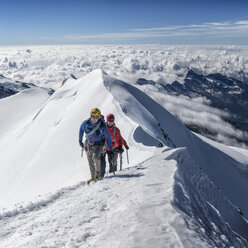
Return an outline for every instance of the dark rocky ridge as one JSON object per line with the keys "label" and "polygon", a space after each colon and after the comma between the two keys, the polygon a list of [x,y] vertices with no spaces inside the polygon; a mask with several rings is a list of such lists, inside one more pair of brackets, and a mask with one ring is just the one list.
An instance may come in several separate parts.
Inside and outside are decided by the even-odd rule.
{"label": "dark rocky ridge", "polygon": [[[214,74],[203,75],[199,74],[192,70],[189,70],[184,80],[184,83],[182,84],[176,81],[171,84],[156,83],[156,82],[149,80],[142,79],[138,79],[136,83],[140,85],[154,85],[159,84],[165,91],[167,93],[171,95],[178,96],[183,95],[192,98],[201,97],[205,97],[211,101],[210,106],[223,110],[227,111],[231,114],[230,117],[226,117],[225,120],[226,121],[238,129],[244,131],[248,132],[248,82],[243,82],[233,78],[229,78],[225,76],[218,73]],[[189,128],[195,132],[200,133],[206,136],[210,136],[214,135],[209,130],[193,125],[188,125]],[[248,141],[244,142],[248,145]]]}
{"label": "dark rocky ridge", "polygon": [[[2,75],[0,75],[0,99],[3,98],[13,95],[23,90],[31,88],[37,88],[38,86],[35,85],[30,83],[26,83],[18,81],[14,81],[14,82],[7,78]],[[51,95],[54,93],[54,90],[50,88],[39,87],[40,88],[44,89],[45,90]]]}

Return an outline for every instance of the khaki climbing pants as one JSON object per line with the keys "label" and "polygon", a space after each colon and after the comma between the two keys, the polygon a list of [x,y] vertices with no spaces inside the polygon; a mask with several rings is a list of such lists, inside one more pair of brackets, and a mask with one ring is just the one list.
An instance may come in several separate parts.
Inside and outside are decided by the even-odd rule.
{"label": "khaki climbing pants", "polygon": [[101,154],[103,153],[104,145],[105,144],[94,144],[92,145],[87,145],[88,150],[87,153],[87,157],[89,164],[91,175],[91,179],[95,179],[96,172],[99,175],[101,175]]}

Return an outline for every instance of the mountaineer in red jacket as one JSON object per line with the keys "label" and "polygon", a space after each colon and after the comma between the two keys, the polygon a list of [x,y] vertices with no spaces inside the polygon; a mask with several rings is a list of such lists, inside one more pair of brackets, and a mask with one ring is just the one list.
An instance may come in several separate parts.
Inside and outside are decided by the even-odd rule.
{"label": "mountaineer in red jacket", "polygon": [[107,146],[107,151],[109,163],[109,167],[110,167],[109,171],[110,173],[116,171],[117,169],[117,162],[118,154],[120,154],[121,155],[124,151],[122,147],[123,146],[128,150],[129,148],[126,142],[121,135],[120,131],[116,126],[114,122],[115,120],[115,118],[113,114],[109,114],[108,116],[107,114],[107,121],[106,125],[110,133],[111,137],[112,145],[114,154],[111,162],[111,152],[109,146]]}

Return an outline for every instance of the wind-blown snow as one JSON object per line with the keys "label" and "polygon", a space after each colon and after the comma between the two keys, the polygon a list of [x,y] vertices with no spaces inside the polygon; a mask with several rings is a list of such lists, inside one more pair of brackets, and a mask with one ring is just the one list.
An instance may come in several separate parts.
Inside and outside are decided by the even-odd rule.
{"label": "wind-blown snow", "polygon": [[[77,80],[69,79],[50,97],[40,97],[45,91],[37,92],[37,101],[41,104],[35,109],[31,108],[21,124],[15,127],[15,131],[10,136],[7,148],[0,155],[1,164],[0,171],[0,189],[1,205],[9,208],[11,204],[20,202],[16,206],[4,211],[0,217],[0,224],[5,227],[0,232],[0,245],[4,247],[40,247],[48,246],[59,247],[100,247],[163,247],[167,245],[173,247],[245,247],[245,240],[248,236],[248,200],[245,196],[248,190],[247,170],[248,158],[244,152],[214,143],[192,133],[172,115],[143,92],[131,85],[107,75],[100,70],[96,70]],[[96,106],[100,108],[103,114],[113,113],[116,117],[116,123],[129,146],[130,165],[124,160],[124,172],[117,172],[117,176],[113,177],[109,175],[103,180],[87,187],[83,181],[89,178],[89,170],[85,154],[81,159],[78,141],[78,133],[81,122],[88,117],[90,109]],[[5,102],[9,107],[15,99],[25,100],[31,95],[27,92],[0,100],[0,105]],[[74,187],[63,189],[51,195],[34,199],[39,194],[46,194],[64,187],[78,184]],[[242,217],[238,211],[238,206],[244,212]],[[7,119],[8,110],[2,114]]]}

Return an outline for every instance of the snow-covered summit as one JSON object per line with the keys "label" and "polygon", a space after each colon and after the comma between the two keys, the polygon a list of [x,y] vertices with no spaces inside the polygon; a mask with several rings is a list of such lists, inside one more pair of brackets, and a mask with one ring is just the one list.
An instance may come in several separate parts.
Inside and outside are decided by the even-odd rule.
{"label": "snow-covered summit", "polygon": [[[8,98],[5,98],[0,101],[1,115],[5,121],[0,124],[3,131],[0,146],[4,148],[0,150],[1,164],[1,179],[0,186],[1,203],[3,206],[7,204],[17,202],[34,196],[40,194],[52,191],[64,186],[73,184],[81,180],[85,180],[89,178],[89,172],[86,157],[80,158],[80,149],[78,143],[78,133],[81,122],[89,117],[89,113],[91,108],[98,106],[105,116],[110,112],[116,115],[117,123],[121,128],[123,135],[129,142],[132,148],[132,134],[138,125],[129,119],[119,109],[118,105],[113,96],[105,87],[103,83],[102,70],[97,70],[80,79],[76,80],[73,79],[67,80],[50,98],[42,89],[34,95],[32,90],[27,90]],[[139,145],[130,150],[131,156],[140,150]],[[39,104],[30,104],[30,98],[36,97]],[[133,164],[141,161],[140,157],[133,156]],[[143,153],[143,159],[148,158],[153,152]],[[7,127],[9,113],[11,113],[10,128]],[[11,121],[15,117],[20,121]]]}
{"label": "snow-covered summit", "polygon": [[[5,121],[0,123],[0,130],[4,130],[0,135],[0,158],[1,162],[0,173],[0,190],[1,206],[8,207],[12,204],[32,199],[39,194],[44,194],[68,186],[73,185],[89,178],[89,170],[86,157],[81,158],[78,142],[78,133],[81,122],[89,117],[90,108],[99,107],[103,114],[113,113],[116,117],[116,123],[130,147],[129,153],[131,165],[142,165],[141,171],[147,166],[149,171],[146,177],[155,182],[151,186],[151,190],[144,190],[141,185],[137,189],[142,191],[146,196],[147,210],[149,206],[150,197],[161,190],[169,189],[170,195],[170,201],[174,201],[176,207],[190,218],[195,220],[204,230],[210,228],[204,225],[216,225],[216,233],[229,236],[224,243],[238,244],[233,235],[232,230],[245,239],[248,235],[247,229],[248,201],[245,196],[248,189],[247,171],[248,157],[240,151],[220,145],[197,136],[191,132],[172,115],[161,106],[140,90],[129,84],[108,76],[103,71],[98,69],[81,78],[68,80],[50,96],[43,90],[25,90],[13,96],[0,100],[0,111]],[[170,180],[170,184],[156,189],[165,180]],[[9,120],[11,125],[8,129],[8,115],[12,111],[13,120]],[[242,209],[244,216],[239,215],[238,208]],[[124,160],[124,168],[129,167]],[[136,179],[143,185],[145,181]],[[199,208],[199,213],[195,211],[195,207]],[[160,198],[159,204],[164,205]],[[172,160],[178,167],[174,167]],[[140,237],[141,233],[135,232]]]}

